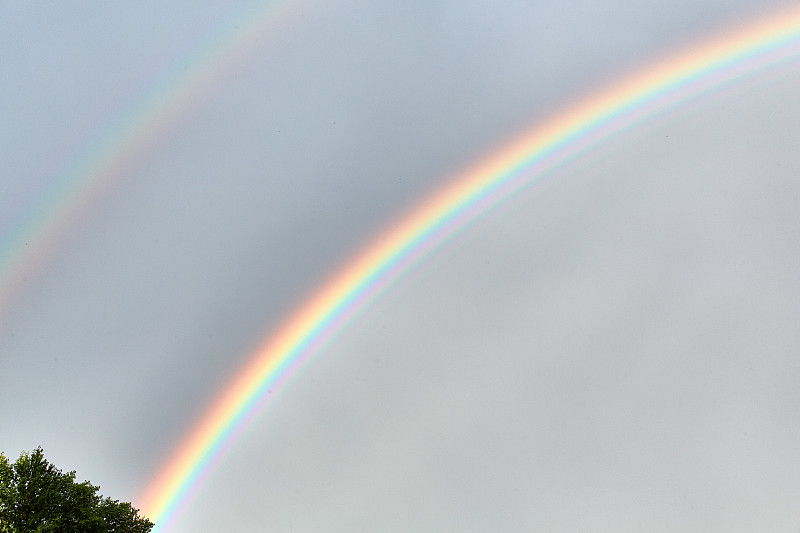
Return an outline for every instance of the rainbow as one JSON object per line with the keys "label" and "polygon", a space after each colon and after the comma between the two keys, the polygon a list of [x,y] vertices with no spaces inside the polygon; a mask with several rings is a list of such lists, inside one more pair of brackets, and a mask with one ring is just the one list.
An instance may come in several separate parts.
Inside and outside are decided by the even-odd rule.
{"label": "rainbow", "polygon": [[0,317],[13,307],[28,281],[68,242],[68,238],[91,209],[119,187],[136,163],[187,116],[226,84],[238,67],[269,41],[275,39],[306,11],[312,8],[313,0],[299,2],[254,0],[237,10],[227,14],[226,18],[218,23],[215,31],[194,43],[187,52],[166,69],[167,74],[157,81],[136,101],[123,110],[83,153],[78,154],[52,182],[35,203],[25,210],[25,214],[0,232]]}
{"label": "rainbow", "polygon": [[318,290],[252,355],[251,359],[194,428],[141,498],[143,513],[157,524],[154,532],[166,528],[214,460],[219,458],[248,420],[264,405],[266,398],[324,343],[382,290],[428,252],[469,221],[556,167],[609,137],[684,102],[769,67],[783,65],[800,57],[800,10],[796,9],[750,24],[648,66],[552,116],[465,171],[391,227]]}

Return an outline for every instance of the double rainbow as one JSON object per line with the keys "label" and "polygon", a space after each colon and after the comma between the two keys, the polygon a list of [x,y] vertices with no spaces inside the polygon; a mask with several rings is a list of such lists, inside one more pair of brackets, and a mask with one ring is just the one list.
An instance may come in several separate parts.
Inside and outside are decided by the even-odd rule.
{"label": "double rainbow", "polygon": [[[139,501],[145,514],[157,524],[154,532],[164,530],[175,517],[199,478],[235,439],[236,432],[263,406],[267,393],[286,379],[296,367],[316,352],[319,344],[337,331],[383,289],[429,251],[476,216],[546,174],[550,170],[607,138],[683,102],[763,69],[795,61],[800,55],[800,9],[794,9],[750,24],[655,63],[564,109],[457,176],[450,184],[428,198],[380,236],[318,290],[253,354],[248,364],[192,430]],[[142,132],[105,148],[104,165],[117,167],[146,133]]]}

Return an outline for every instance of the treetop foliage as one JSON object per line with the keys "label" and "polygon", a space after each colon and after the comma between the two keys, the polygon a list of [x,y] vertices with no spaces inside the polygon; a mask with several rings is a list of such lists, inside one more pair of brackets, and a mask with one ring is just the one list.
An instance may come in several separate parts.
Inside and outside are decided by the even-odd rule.
{"label": "treetop foliage", "polygon": [[138,515],[138,511],[129,503],[122,503],[98,494],[99,488],[86,481],[77,484],[75,471],[64,473],[46,460],[42,448],[38,448],[31,453],[23,452],[14,464],[0,451],[0,533],[149,533],[154,524],[145,518]]}

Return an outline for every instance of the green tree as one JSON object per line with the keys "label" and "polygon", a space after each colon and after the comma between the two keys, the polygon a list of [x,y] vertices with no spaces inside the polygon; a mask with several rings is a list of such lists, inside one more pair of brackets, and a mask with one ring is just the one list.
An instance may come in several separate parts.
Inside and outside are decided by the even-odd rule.
{"label": "green tree", "polygon": [[138,515],[138,511],[129,504],[105,498],[98,494],[99,487],[92,485],[87,481],[78,484],[75,480],[75,471],[64,473],[46,460],[41,446],[29,454],[24,451],[14,464],[0,452],[0,533],[149,533],[154,523]]}

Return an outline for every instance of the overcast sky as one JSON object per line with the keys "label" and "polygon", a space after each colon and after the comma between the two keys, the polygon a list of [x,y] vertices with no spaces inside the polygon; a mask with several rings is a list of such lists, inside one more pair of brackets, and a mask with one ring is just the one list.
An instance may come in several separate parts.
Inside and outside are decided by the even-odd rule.
{"label": "overcast sky", "polygon": [[[174,532],[393,531],[800,532],[800,268],[800,62],[747,80],[651,121],[560,168],[548,180],[464,229],[369,306],[282,391],[214,468],[174,524]],[[54,464],[100,486],[103,494],[135,504],[164,462],[256,346],[328,276],[390,223],[465,167],[523,130],[617,77],[672,51],[791,3],[768,0],[588,1],[393,1],[296,2],[285,9],[217,77],[197,78],[177,116],[153,130],[152,141],[79,205],[59,238],[0,301],[0,449],[12,458],[41,444]],[[242,2],[0,2],[0,246],[7,251],[19,225],[57,191],[75,165],[150,94],[194,68],[198,52],[239,20]]]}

